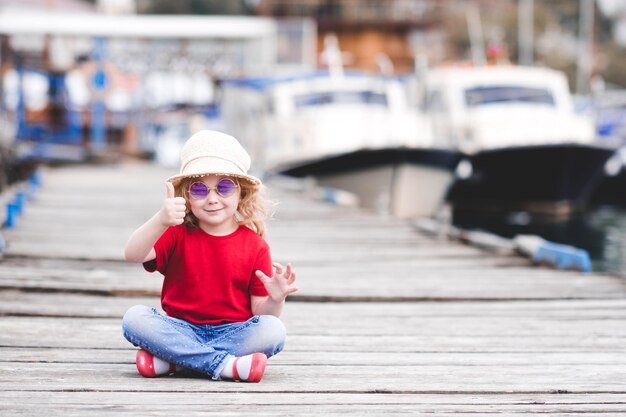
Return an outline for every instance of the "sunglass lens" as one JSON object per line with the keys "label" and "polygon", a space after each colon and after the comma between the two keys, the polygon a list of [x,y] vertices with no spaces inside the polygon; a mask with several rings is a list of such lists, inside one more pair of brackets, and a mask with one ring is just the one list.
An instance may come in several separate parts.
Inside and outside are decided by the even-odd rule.
{"label": "sunglass lens", "polygon": [[235,182],[232,180],[227,178],[223,178],[218,182],[217,187],[217,191],[221,196],[226,197],[232,195],[235,191],[237,187]]}
{"label": "sunglass lens", "polygon": [[208,189],[206,185],[204,183],[200,182],[194,182],[189,188],[189,193],[193,199],[201,199],[206,197],[208,193]]}

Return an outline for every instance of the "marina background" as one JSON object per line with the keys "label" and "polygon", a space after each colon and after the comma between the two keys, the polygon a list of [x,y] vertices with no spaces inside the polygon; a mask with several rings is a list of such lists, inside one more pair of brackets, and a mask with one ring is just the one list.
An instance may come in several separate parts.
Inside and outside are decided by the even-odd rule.
{"label": "marina background", "polygon": [[[0,305],[0,410],[15,416],[247,415],[272,416],[455,415],[626,415],[626,193],[624,101],[626,0],[545,0],[179,0],[0,0]],[[235,134],[253,155],[254,174],[263,178],[277,204],[266,235],[276,261],[294,263],[299,291],[289,298],[281,318],[289,333],[286,349],[271,360],[260,384],[227,383],[179,373],[147,380],[136,371],[136,349],[120,333],[120,319],[133,304],[158,306],[162,280],[123,259],[125,239],[158,208],[164,196],[163,181],[178,171],[180,145],[197,129],[217,129]]]}
{"label": "marina background", "polygon": [[[291,1],[271,0],[220,2],[106,1],[22,2],[0,1],[2,36],[2,133],[7,155],[5,183],[12,182],[39,162],[72,163],[96,159],[147,158],[166,166],[176,166],[180,143],[197,128],[216,128],[234,132],[255,154],[260,175],[269,175],[279,167],[300,177],[312,176],[323,185],[345,187],[367,208],[380,211],[381,198],[390,205],[382,210],[404,218],[437,215],[434,208],[446,200],[449,222],[469,230],[483,230],[509,238],[528,233],[589,251],[595,271],[625,274],[624,185],[579,197],[567,193],[546,204],[560,205],[558,198],[572,199],[574,212],[563,217],[558,206],[550,216],[525,210],[533,196],[519,197],[524,207],[512,207],[511,197],[474,199],[484,188],[445,194],[451,177],[437,189],[430,186],[436,179],[417,180],[422,173],[407,173],[409,187],[382,197],[353,185],[354,178],[334,180],[328,177],[328,163],[321,168],[303,166],[301,162],[366,147],[410,146],[419,149],[421,161],[431,157],[422,150],[433,147],[441,154],[470,130],[468,140],[487,127],[464,125],[450,133],[453,117],[440,122],[438,113],[428,113],[429,90],[418,96],[433,67],[521,65],[552,68],[563,72],[571,89],[576,112],[594,119],[596,141],[617,150],[626,140],[625,80],[626,5],[619,1],[427,1]],[[394,88],[404,88],[410,106],[383,120],[379,108],[366,117],[362,106],[354,115],[338,100],[338,107],[329,107],[332,116],[306,116],[266,114],[267,106],[283,88],[305,89],[323,81],[319,69],[328,69],[331,84],[341,80],[343,100],[378,100],[393,107]],[[296,96],[296,107],[322,108],[324,90],[310,90],[304,101]],[[497,126],[499,147],[506,147],[504,114],[493,113],[490,124]],[[367,87],[348,71],[358,71],[382,76]],[[503,184],[523,196],[522,184],[529,172],[517,172],[515,182]],[[448,154],[445,170],[449,173],[462,156]],[[624,153],[617,166],[606,178],[623,174]],[[335,165],[355,164],[356,155],[335,161]],[[428,195],[437,196],[427,208],[416,208]],[[393,175],[404,162],[388,160]],[[83,14],[90,27],[79,25],[75,13]],[[512,147],[529,144],[530,135],[521,142],[510,142]],[[270,103],[273,112],[288,103]],[[402,111],[415,113],[415,120],[400,115]],[[458,142],[459,151],[476,151]],[[362,129],[364,120],[380,120]],[[203,24],[189,17],[213,19]],[[294,137],[306,145],[293,147]],[[418,159],[417,154],[393,157]],[[400,82],[381,88],[393,78]],[[484,210],[472,210],[478,203]],[[366,97],[363,88],[372,88]]]}
{"label": "marina background", "polygon": [[[445,200],[453,214],[447,220],[456,226],[489,231],[508,238],[527,233],[587,250],[593,259],[593,270],[624,274],[624,184],[593,194],[600,184],[624,177],[625,153],[618,150],[626,140],[626,52],[626,5],[620,0],[543,2],[530,0],[510,1],[376,1],[266,0],[229,2],[105,1],[10,2],[0,1],[2,96],[0,122],[6,163],[3,182],[8,185],[33,170],[37,163],[78,163],[141,157],[174,167],[181,141],[198,128],[216,128],[236,133],[255,154],[261,176],[284,171],[352,192],[365,208],[379,210],[381,200],[389,206],[382,209],[402,218],[437,215],[433,208]],[[505,123],[505,108],[481,118],[448,112],[441,121],[432,94],[438,86],[437,67],[457,67],[456,78],[478,67],[520,66],[549,68],[565,75],[576,115],[559,124],[571,129],[558,134],[544,125],[542,138],[529,130],[523,140],[505,138],[504,130],[545,124],[558,113],[546,118],[538,113],[517,128],[509,126],[521,112]],[[532,195],[538,184],[522,189],[532,170],[523,167],[502,186],[489,179],[502,174],[479,164],[483,154],[503,149],[500,159],[524,146],[554,142],[583,143],[606,160],[610,148],[616,154],[606,162],[602,179],[589,184],[560,181],[554,195]],[[416,192],[399,191],[400,183],[390,182],[388,195],[364,192],[353,177],[331,180],[327,157],[349,156],[334,163],[342,169],[356,160],[359,149],[384,150],[390,170],[377,172],[375,180],[399,181],[399,171]],[[485,100],[488,109],[504,99],[477,83],[470,100]],[[593,144],[582,132],[582,117],[594,120]],[[294,97],[296,107],[283,113],[289,89],[307,94]],[[562,98],[519,96],[515,100],[545,104]],[[415,207],[431,194],[439,198],[426,209]],[[459,168],[469,158],[474,167],[459,178]],[[515,86],[502,94],[519,94],[525,87]],[[445,192],[451,182],[466,191]],[[542,182],[551,181],[559,175],[545,172]],[[399,95],[407,94],[407,103],[394,102]],[[325,165],[305,165],[320,157]],[[408,146],[412,154],[393,154]],[[589,168],[588,176],[597,177],[597,168]],[[341,89],[331,92],[336,81],[341,80]],[[429,180],[422,179],[425,160]],[[435,168],[432,149],[439,152]],[[503,193],[508,184],[516,190]],[[395,107],[393,114],[381,109]]]}

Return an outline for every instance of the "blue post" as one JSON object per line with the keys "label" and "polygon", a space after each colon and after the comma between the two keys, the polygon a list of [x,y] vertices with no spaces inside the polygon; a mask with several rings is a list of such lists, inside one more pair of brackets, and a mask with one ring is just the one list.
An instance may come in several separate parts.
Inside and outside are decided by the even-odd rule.
{"label": "blue post", "polygon": [[1,232],[0,235],[0,257],[2,257],[6,248],[6,241],[3,234]]}
{"label": "blue post", "polygon": [[26,200],[26,196],[24,191],[19,191],[18,193],[17,191],[15,198],[15,202],[18,208],[18,215],[22,214],[25,208]]}
{"label": "blue post", "polygon": [[39,171],[35,171],[31,176],[29,179],[29,183],[38,188],[42,183],[41,175]]}
{"label": "blue post", "polygon": [[94,48],[92,55],[96,64],[96,71],[92,79],[92,84],[95,90],[94,99],[91,106],[91,124],[90,128],[91,146],[92,152],[99,153],[104,150],[106,143],[106,110],[103,98],[105,89],[107,82],[106,75],[104,71],[104,59],[106,44],[105,38],[96,38]]}
{"label": "blue post", "polygon": [[106,138],[105,120],[106,110],[104,104],[100,101],[92,102],[91,111],[92,115],[91,120],[91,148],[94,153],[100,153],[104,150]]}
{"label": "blue post", "polygon": [[16,220],[18,216],[18,208],[16,204],[17,203],[12,202],[7,204],[7,215],[6,219],[5,224],[4,226],[8,229],[12,229],[14,228],[16,224]]}
{"label": "blue post", "polygon": [[27,183],[26,198],[30,201],[34,200],[38,190],[41,183],[41,181],[38,172],[34,172],[29,178]]}
{"label": "blue post", "polygon": [[23,69],[20,64],[16,70],[18,84],[17,89],[18,93],[17,98],[18,98],[16,110],[15,115],[15,119],[17,127],[16,139],[24,139],[26,136],[26,122],[25,111],[24,88],[24,80]]}

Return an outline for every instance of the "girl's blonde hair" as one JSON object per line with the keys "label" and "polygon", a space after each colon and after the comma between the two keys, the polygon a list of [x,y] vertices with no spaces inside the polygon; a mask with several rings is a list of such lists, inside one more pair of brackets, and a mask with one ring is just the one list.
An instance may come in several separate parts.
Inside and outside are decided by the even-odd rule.
{"label": "girl's blonde hair", "polygon": [[[269,202],[264,195],[265,189],[262,185],[254,184],[249,181],[233,176],[227,176],[237,183],[240,193],[240,198],[235,217],[239,224],[247,226],[262,237],[265,237],[266,231],[265,222],[269,216],[268,210]],[[184,223],[196,227],[199,225],[198,220],[192,212],[190,204],[189,186],[196,181],[201,180],[201,177],[185,177],[175,185],[175,195],[185,197],[186,203],[186,214],[184,219]]]}

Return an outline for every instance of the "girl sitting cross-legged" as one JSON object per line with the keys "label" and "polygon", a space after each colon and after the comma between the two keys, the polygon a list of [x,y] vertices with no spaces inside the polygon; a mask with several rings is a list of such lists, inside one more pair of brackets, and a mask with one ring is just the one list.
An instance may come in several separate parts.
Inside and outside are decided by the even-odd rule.
{"label": "girl sitting cross-legged", "polygon": [[126,244],[125,255],[127,261],[141,263],[148,272],[159,271],[164,277],[161,298],[162,311],[141,305],[130,308],[123,317],[123,334],[128,341],[139,347],[136,362],[139,373],[147,378],[175,372],[178,367],[206,374],[217,380],[225,379],[238,381],[259,382],[264,374],[267,359],[283,350],[287,330],[279,318],[286,297],[297,290],[293,285],[297,275],[289,263],[285,266],[272,262],[269,247],[264,238],[266,212],[260,196],[261,180],[247,173],[251,158],[235,138],[219,132],[203,130],[190,137],[182,148],[180,174],[169,178],[166,184],[167,195],[160,210],[133,233]]}

